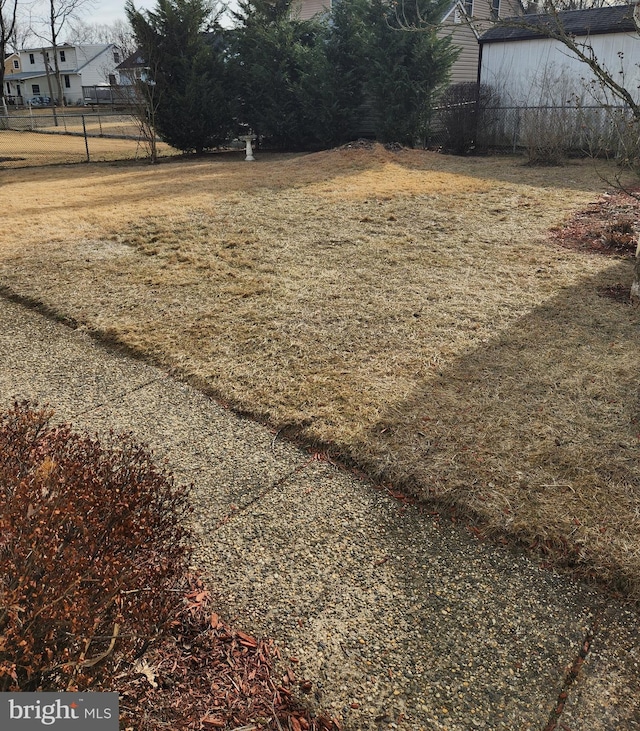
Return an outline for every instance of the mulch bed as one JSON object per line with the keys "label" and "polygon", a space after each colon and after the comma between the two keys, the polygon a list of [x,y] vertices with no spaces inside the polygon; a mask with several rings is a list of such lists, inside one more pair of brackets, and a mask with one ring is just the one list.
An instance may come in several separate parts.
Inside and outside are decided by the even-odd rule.
{"label": "mulch bed", "polygon": [[[621,191],[607,193],[573,216],[561,226],[551,231],[551,239],[565,248],[625,259],[635,258],[640,228],[640,198],[640,189],[632,189],[630,195]],[[628,283],[620,283],[597,290],[600,296],[625,304],[630,304],[629,289]]]}
{"label": "mulch bed", "polygon": [[[606,194],[572,217],[560,227],[552,230],[552,239],[563,247],[610,256],[634,258],[637,244],[637,232],[640,228],[640,200],[620,191]],[[640,188],[633,193],[640,195]]]}
{"label": "mulch bed", "polygon": [[[154,731],[167,728],[177,731],[197,730],[216,731],[340,731],[339,721],[322,715],[314,715],[298,700],[313,691],[311,681],[298,677],[294,668],[298,658],[287,658],[284,664],[277,649],[271,640],[257,639],[246,633],[230,627],[212,610],[210,595],[200,580],[190,578],[190,584],[184,598],[184,608],[173,623],[173,630],[170,636],[117,676],[117,686],[109,689],[120,692],[121,727],[129,731]],[[289,668],[278,673],[275,667],[283,665]]]}

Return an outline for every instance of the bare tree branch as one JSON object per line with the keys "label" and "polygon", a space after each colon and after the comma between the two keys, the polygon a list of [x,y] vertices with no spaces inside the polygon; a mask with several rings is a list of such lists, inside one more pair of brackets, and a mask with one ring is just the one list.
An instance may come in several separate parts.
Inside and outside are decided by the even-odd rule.
{"label": "bare tree branch", "polygon": [[[636,140],[640,131],[640,105],[631,89],[626,86],[624,73],[615,72],[606,66],[605,60],[597,57],[589,34],[585,35],[570,31],[570,17],[576,15],[563,9],[563,0],[545,0],[545,15],[529,15],[497,21],[499,25],[528,31],[535,37],[547,38],[563,45],[569,53],[585,64],[602,90],[619,102],[620,107],[628,109],[631,113]],[[630,299],[635,305],[640,305],[640,241],[636,253],[636,262],[630,292]],[[639,6],[633,3],[624,18],[636,34],[640,31]],[[607,182],[635,198],[639,195],[623,182],[621,175],[616,175],[614,180]],[[625,161],[638,173],[638,151],[637,147],[631,152],[634,159]],[[599,99],[594,95],[598,103],[605,109],[609,106],[606,99]]]}
{"label": "bare tree branch", "polygon": [[14,34],[16,27],[18,0],[0,0],[0,97],[5,108],[4,89],[4,60],[7,54],[7,49]]}

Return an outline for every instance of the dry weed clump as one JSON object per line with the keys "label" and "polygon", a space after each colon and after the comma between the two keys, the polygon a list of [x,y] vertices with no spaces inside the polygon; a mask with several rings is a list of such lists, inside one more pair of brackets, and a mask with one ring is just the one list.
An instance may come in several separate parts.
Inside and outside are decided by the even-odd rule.
{"label": "dry weed clump", "polygon": [[108,682],[117,662],[139,655],[169,625],[181,603],[180,595],[172,591],[185,573],[189,552],[184,524],[187,506],[185,489],[175,486],[172,479],[154,464],[148,451],[125,438],[112,437],[113,445],[107,448],[94,438],[73,433],[69,426],[55,426],[50,423],[51,412],[22,403],[0,414],[0,636],[0,688],[4,691],[95,689]]}

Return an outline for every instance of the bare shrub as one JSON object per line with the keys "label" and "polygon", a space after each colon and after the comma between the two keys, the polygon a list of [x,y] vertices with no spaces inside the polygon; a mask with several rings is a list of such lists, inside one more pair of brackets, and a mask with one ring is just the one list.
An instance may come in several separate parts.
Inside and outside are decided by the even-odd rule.
{"label": "bare shrub", "polygon": [[527,164],[534,166],[555,166],[564,164],[570,144],[571,135],[570,131],[573,125],[569,108],[549,106],[527,109],[523,119],[521,137],[527,156]]}
{"label": "bare shrub", "polygon": [[625,107],[603,105],[588,108],[578,105],[577,120],[583,141],[582,148],[591,158],[606,159],[615,159],[620,167],[626,169],[637,169],[640,158],[640,128],[638,120],[634,118],[629,109]]}
{"label": "bare shrub", "polygon": [[108,677],[117,657],[132,657],[142,652],[174,616],[182,597],[170,590],[184,573],[189,552],[183,518],[186,512],[186,490],[175,486],[171,477],[155,465],[149,452],[126,437],[112,437],[113,446],[103,447],[98,439],[74,433],[68,425],[55,426],[50,423],[51,413],[23,402],[0,414],[0,691],[68,688],[81,690],[98,686]]}
{"label": "bare shrub", "polygon": [[627,218],[622,218],[615,221],[611,222],[605,236],[605,244],[610,248],[622,254],[634,254],[637,246],[637,238],[633,221]]}
{"label": "bare shrub", "polygon": [[477,150],[479,135],[490,123],[488,116],[488,107],[499,107],[499,98],[497,93],[490,85],[471,82],[463,82],[449,86],[444,92],[440,101],[439,121],[444,129],[445,139],[444,146],[446,150],[459,154],[467,154]]}

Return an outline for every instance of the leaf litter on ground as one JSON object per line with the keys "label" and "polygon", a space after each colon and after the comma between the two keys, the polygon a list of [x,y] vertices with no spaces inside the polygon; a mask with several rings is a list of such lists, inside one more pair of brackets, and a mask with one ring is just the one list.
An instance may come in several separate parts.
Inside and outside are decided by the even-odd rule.
{"label": "leaf litter on ground", "polygon": [[222,731],[299,729],[303,731],[339,731],[338,721],[322,714],[312,714],[301,701],[312,689],[312,680],[298,678],[290,667],[281,673],[283,662],[277,647],[270,639],[258,639],[225,623],[212,609],[210,596],[200,579],[188,576],[182,610],[174,621],[170,635],[162,639],[141,658],[122,670],[117,677],[117,686],[110,689],[120,692],[121,724],[134,731],[155,731],[159,728],[170,728],[175,731],[217,730]]}

